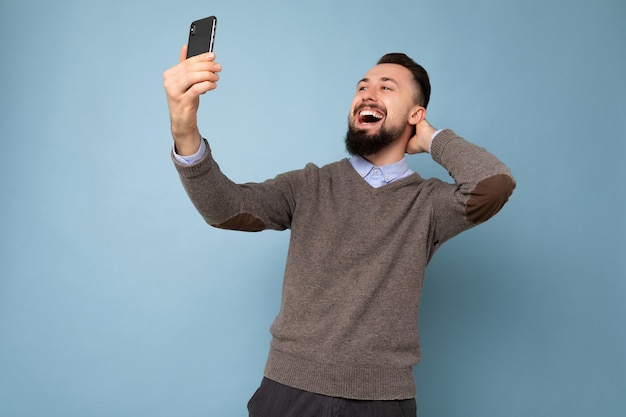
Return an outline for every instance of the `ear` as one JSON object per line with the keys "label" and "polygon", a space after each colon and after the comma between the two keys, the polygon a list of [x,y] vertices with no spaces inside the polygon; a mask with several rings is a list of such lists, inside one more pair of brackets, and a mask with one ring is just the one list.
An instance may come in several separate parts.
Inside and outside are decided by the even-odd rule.
{"label": "ear", "polygon": [[408,123],[412,125],[416,125],[426,118],[426,109],[422,106],[417,105],[413,107],[412,108],[409,114],[409,118]]}

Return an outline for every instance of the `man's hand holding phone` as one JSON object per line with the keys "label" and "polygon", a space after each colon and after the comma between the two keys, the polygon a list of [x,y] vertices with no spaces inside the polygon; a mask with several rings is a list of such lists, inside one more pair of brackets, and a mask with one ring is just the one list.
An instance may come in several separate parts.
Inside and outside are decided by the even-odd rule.
{"label": "man's hand holding phone", "polygon": [[170,114],[171,128],[175,143],[177,153],[184,156],[194,154],[199,148],[201,138],[197,125],[197,113],[199,106],[199,96],[216,88],[219,77],[218,73],[222,70],[220,63],[215,62],[215,54],[211,52],[199,55],[186,59],[187,46],[182,49],[179,64],[164,72],[164,85],[167,97]]}
{"label": "man's hand holding phone", "polygon": [[[191,26],[189,43],[182,48],[178,64],[164,72],[164,86],[167,97],[170,116],[172,134],[175,142],[176,152],[182,156],[192,155],[198,151],[200,144],[201,138],[197,125],[197,113],[199,106],[199,96],[216,88],[219,77],[218,73],[222,70],[220,63],[215,62],[215,55],[212,51],[215,28],[215,18],[211,17],[200,21],[193,22]],[[203,26],[200,22],[211,23],[210,35],[198,36],[208,31],[202,31]],[[190,46],[195,51],[203,50],[207,52],[189,54],[194,56],[187,58]]]}

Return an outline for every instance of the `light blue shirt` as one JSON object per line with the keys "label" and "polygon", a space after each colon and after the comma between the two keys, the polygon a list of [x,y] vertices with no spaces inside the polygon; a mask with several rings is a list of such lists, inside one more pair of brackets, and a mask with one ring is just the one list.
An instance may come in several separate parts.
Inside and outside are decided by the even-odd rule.
{"label": "light blue shirt", "polygon": [[[359,156],[352,156],[349,160],[352,165],[359,175],[372,187],[377,188],[410,175],[414,172],[409,169],[406,157],[397,162],[379,167],[375,166],[365,159]],[[180,156],[174,151],[174,158],[181,163],[190,165],[201,160],[207,150],[206,143],[202,139],[199,149],[195,154],[187,156]],[[433,133],[433,139],[442,130],[440,129]]]}
{"label": "light blue shirt", "polygon": [[352,156],[349,160],[352,165],[359,175],[372,187],[377,188],[410,175],[414,172],[409,169],[406,157],[397,162],[379,167],[372,164],[364,158],[359,156]]}

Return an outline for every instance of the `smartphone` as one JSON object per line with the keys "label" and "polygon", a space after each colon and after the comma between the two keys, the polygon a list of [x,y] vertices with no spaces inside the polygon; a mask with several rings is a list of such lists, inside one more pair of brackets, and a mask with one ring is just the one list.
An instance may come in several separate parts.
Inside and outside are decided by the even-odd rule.
{"label": "smartphone", "polygon": [[208,52],[212,52],[213,50],[217,20],[215,16],[211,16],[209,17],[192,22],[190,26],[189,33],[188,48],[186,58],[189,58],[193,56]]}

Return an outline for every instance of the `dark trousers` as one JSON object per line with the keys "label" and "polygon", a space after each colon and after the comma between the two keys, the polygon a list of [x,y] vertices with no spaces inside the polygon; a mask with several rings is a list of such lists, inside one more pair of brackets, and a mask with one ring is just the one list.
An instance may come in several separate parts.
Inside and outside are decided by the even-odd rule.
{"label": "dark trousers", "polygon": [[260,386],[248,403],[249,417],[416,417],[416,404],[415,399],[384,401],[368,401],[329,397],[289,387],[266,378],[264,378]]}

